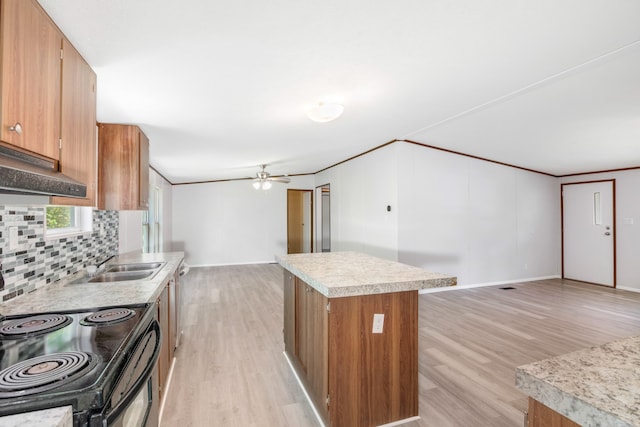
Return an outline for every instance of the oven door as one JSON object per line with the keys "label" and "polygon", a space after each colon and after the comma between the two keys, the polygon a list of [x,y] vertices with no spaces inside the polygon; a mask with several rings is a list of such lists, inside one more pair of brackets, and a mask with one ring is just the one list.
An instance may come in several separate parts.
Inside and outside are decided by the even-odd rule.
{"label": "oven door", "polygon": [[102,416],[102,426],[115,427],[155,427],[158,423],[157,405],[153,401],[155,394],[153,390],[154,385],[153,376],[160,351],[161,343],[161,336],[158,322],[154,320],[138,343],[134,352],[120,378],[112,396],[110,408]]}

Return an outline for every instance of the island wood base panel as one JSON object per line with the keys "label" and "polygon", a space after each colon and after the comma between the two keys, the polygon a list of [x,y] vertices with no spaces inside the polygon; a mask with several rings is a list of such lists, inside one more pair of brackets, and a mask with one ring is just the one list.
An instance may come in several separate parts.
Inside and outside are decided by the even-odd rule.
{"label": "island wood base panel", "polygon": [[528,421],[527,426],[530,427],[582,427],[581,426],[536,400],[532,398],[529,398],[528,413]]}
{"label": "island wood base panel", "polygon": [[[285,353],[319,415],[326,425],[333,427],[372,427],[414,419],[418,414],[418,291],[408,291],[349,297],[327,298],[320,294],[299,278],[285,271],[284,296],[284,325]],[[374,314],[384,314],[383,333],[372,332]]]}

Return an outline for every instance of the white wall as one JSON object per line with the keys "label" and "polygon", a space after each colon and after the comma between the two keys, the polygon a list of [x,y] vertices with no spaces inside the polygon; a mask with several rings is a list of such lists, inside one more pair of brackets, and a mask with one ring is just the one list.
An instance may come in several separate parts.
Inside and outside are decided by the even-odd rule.
{"label": "white wall", "polygon": [[142,252],[142,211],[119,211],[119,253],[121,254],[133,252]]}
{"label": "white wall", "polygon": [[[402,142],[398,142],[327,170],[316,176],[316,185],[331,183],[331,238],[333,251],[354,250],[457,276],[459,285],[471,285],[560,276],[560,262],[559,181],[551,177]],[[386,211],[387,204],[391,206],[391,212]]]}
{"label": "white wall", "polygon": [[[562,183],[612,179],[616,179],[616,250],[617,288],[640,291],[640,170],[630,170],[626,171],[596,174],[590,174],[564,178],[560,179]],[[629,224],[627,220],[632,220],[634,224]]]}
{"label": "white wall", "polygon": [[555,276],[560,275],[560,257],[559,182],[555,178],[407,143],[398,143],[399,198],[401,207],[399,215],[399,261],[431,270],[456,275],[460,285],[474,285]]}
{"label": "white wall", "polygon": [[269,191],[255,190],[248,180],[199,184],[179,185],[173,187],[173,229],[172,233],[173,249],[185,251],[186,263],[197,266],[273,262],[276,255],[287,253],[287,188],[298,189],[313,189],[313,176],[308,176],[292,177],[292,182],[286,185],[275,183]]}
{"label": "white wall", "polygon": [[[398,195],[397,144],[393,144],[329,169],[316,175],[316,185],[330,184],[331,236],[331,251],[357,251],[392,260],[397,260],[398,250]],[[387,212],[387,206],[391,206],[391,211]]]}

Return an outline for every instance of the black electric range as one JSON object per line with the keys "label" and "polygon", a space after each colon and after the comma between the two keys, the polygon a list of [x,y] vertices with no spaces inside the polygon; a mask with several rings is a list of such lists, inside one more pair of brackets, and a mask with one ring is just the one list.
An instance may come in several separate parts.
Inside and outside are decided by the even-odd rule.
{"label": "black electric range", "polygon": [[[160,331],[151,304],[4,317],[0,319],[0,416],[69,405],[73,406],[74,426],[120,425],[114,421],[107,423],[107,419],[116,419],[129,403],[124,401],[134,399],[145,386],[151,391],[150,377],[160,349]],[[151,394],[146,400],[151,401]]]}

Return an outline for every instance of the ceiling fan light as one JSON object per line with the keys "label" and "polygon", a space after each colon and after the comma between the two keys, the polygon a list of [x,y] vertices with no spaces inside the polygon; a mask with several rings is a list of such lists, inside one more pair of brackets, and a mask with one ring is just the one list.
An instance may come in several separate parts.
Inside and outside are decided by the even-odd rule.
{"label": "ceiling fan light", "polygon": [[342,114],[344,110],[344,106],[340,104],[336,103],[323,103],[321,102],[311,107],[307,112],[307,116],[310,120],[321,123],[331,121],[336,119]]}
{"label": "ceiling fan light", "polygon": [[267,190],[271,188],[272,187],[272,183],[269,181],[264,181],[262,184],[262,188],[263,190]]}
{"label": "ceiling fan light", "polygon": [[252,184],[254,188],[254,189],[259,190],[261,186],[261,182],[260,181],[256,181]]}

